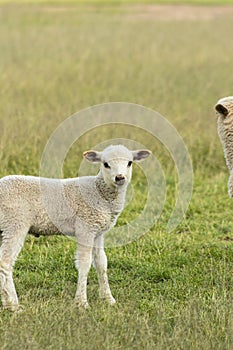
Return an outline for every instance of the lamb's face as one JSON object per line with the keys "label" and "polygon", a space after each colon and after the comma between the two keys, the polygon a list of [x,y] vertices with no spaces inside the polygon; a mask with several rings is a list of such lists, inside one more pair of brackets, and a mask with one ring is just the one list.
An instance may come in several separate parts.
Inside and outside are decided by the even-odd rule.
{"label": "lamb's face", "polygon": [[132,173],[133,153],[123,146],[120,145],[116,146],[112,146],[108,147],[102,152],[101,157],[101,171],[104,179],[107,184],[111,186],[119,187],[123,187],[128,185],[131,180]]}
{"label": "lamb's face", "polygon": [[148,157],[152,153],[148,150],[142,150],[132,151],[128,150],[125,146],[121,145],[108,146],[103,152],[92,151],[88,151],[84,153],[86,159],[92,162],[101,162],[101,172],[105,182],[109,186],[119,188],[127,187],[131,179],[132,173],[132,163],[135,161],[140,161]]}
{"label": "lamb's face", "polygon": [[218,122],[218,126],[225,129],[231,127],[229,126],[233,126],[233,96],[229,96],[221,99],[218,101],[215,107],[215,109],[217,113]]}

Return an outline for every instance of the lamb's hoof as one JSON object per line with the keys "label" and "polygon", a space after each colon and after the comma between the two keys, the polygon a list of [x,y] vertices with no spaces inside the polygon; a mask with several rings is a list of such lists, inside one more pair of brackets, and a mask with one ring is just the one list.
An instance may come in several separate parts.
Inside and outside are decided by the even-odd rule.
{"label": "lamb's hoof", "polygon": [[104,300],[110,305],[115,305],[116,303],[116,301],[113,296],[103,296],[100,298]]}
{"label": "lamb's hoof", "polygon": [[115,305],[116,304],[116,300],[112,297],[108,299],[107,298],[107,302],[110,304],[108,305]]}
{"label": "lamb's hoof", "polygon": [[21,305],[17,304],[6,304],[5,306],[4,304],[4,309],[5,309],[12,312],[18,312],[16,313],[21,312],[23,311],[23,307]]}
{"label": "lamb's hoof", "polygon": [[87,301],[82,301],[78,299],[76,299],[75,302],[78,308],[81,309],[85,309],[85,310],[89,308],[90,308],[90,307]]}
{"label": "lamb's hoof", "polygon": [[20,313],[24,311],[24,307],[21,305],[19,305],[17,309],[15,311],[16,313]]}

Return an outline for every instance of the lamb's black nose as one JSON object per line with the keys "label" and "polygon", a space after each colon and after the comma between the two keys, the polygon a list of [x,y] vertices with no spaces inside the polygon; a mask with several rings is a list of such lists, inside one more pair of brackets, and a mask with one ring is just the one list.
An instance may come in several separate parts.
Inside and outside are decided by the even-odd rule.
{"label": "lamb's black nose", "polygon": [[115,178],[115,182],[120,185],[124,184],[125,180],[125,177],[121,174],[117,175]]}

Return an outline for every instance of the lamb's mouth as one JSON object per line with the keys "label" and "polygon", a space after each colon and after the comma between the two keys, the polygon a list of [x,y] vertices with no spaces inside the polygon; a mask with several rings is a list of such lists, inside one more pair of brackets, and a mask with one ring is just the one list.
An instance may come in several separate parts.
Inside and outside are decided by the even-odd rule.
{"label": "lamb's mouth", "polygon": [[113,183],[117,186],[121,186],[125,184],[125,179],[121,179],[121,180],[116,181]]}

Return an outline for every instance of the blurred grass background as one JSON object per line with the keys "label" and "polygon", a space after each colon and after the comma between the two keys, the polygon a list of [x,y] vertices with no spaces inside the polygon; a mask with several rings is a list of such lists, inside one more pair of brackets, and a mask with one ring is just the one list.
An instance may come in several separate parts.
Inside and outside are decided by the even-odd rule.
{"label": "blurred grass background", "polygon": [[[88,293],[92,309],[84,313],[75,309],[73,302],[77,276],[73,261],[75,246],[73,241],[60,237],[28,239],[15,267],[15,280],[20,299],[25,308],[21,314],[13,314],[0,310],[0,349],[137,349],[230,349],[232,344],[232,255],[232,202],[227,195],[227,172],[216,130],[216,120],[213,108],[218,98],[232,94],[233,79],[232,70],[233,47],[231,43],[233,23],[231,12],[203,18],[202,11],[196,19],[176,18],[175,13],[159,18],[150,9],[135,5],[123,6],[89,5],[78,6],[75,1],[59,5],[51,0],[42,5],[39,0],[30,5],[9,1],[0,7],[0,75],[1,79],[0,112],[1,137],[0,144],[1,176],[14,173],[38,175],[42,152],[49,137],[56,127],[70,115],[86,107],[104,102],[121,101],[136,103],[154,109],[167,118],[177,129],[187,146],[193,163],[194,173],[193,197],[185,219],[173,233],[166,233],[166,224],[174,204],[176,191],[176,174],[172,160],[162,145],[147,134],[135,132],[135,136],[154,152],[165,172],[167,183],[167,199],[160,221],[141,239],[127,246],[108,250],[110,283],[119,305],[115,308],[108,308],[98,300],[96,274],[91,270]],[[110,137],[127,137],[129,132],[123,128],[103,128],[85,134],[71,149],[64,164],[64,175],[76,176],[83,150],[91,148]],[[126,221],[140,209],[141,201],[134,200],[119,220]],[[144,179],[136,167],[133,180],[135,192]],[[176,7],[179,14],[183,7]]]}
{"label": "blurred grass background", "polygon": [[173,4],[178,5],[182,4],[187,5],[227,5],[232,4],[232,0],[175,0],[0,0],[0,4],[44,4],[61,5],[78,4],[78,5],[82,4],[86,5],[87,4],[94,4],[98,6],[101,5],[115,5],[134,4],[132,5],[139,4],[159,4],[166,5]]}

